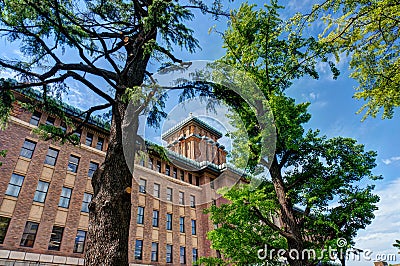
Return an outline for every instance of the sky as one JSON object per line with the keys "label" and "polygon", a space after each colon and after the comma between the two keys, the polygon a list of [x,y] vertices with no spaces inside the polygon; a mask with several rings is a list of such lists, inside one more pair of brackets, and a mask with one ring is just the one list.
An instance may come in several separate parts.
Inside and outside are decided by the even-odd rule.
{"label": "sky", "polygon": [[[366,251],[371,249],[372,253],[368,258],[350,260],[347,265],[365,266],[372,265],[374,259],[392,254],[396,255],[397,263],[400,263],[400,256],[392,245],[396,239],[400,239],[400,140],[399,136],[400,128],[399,120],[400,116],[399,110],[396,111],[393,119],[383,120],[379,117],[362,120],[362,114],[355,114],[364,103],[353,98],[354,88],[358,85],[355,81],[349,78],[348,62],[345,57],[339,65],[341,74],[337,80],[333,80],[330,71],[323,65],[319,65],[320,77],[318,81],[305,78],[295,81],[292,87],[286,91],[288,95],[295,98],[297,102],[310,102],[309,112],[313,116],[305,128],[319,129],[323,135],[330,137],[342,136],[354,138],[365,145],[365,149],[377,151],[377,165],[373,173],[383,176],[383,180],[376,182],[376,193],[380,196],[379,209],[375,213],[376,218],[366,229],[360,231],[355,240],[355,247]],[[177,56],[185,61],[196,60],[216,60],[223,55],[222,41],[216,33],[209,34],[209,28],[216,24],[218,30],[224,31],[227,22],[223,20],[217,22],[203,17],[189,24],[194,28],[202,49],[192,55],[182,51],[177,51]],[[177,95],[172,93],[166,108],[169,114],[165,124],[159,130],[151,129],[143,129],[147,137],[156,142],[160,143],[161,132],[167,129],[176,122],[187,117],[191,111],[222,131],[230,129],[226,119],[208,118],[213,115],[198,102],[187,102],[185,106],[177,106]],[[73,105],[83,109],[102,100],[73,83],[71,93],[66,97],[66,101]],[[287,0],[279,2],[286,7],[286,14],[292,14],[297,11],[308,10],[315,1],[307,0],[300,1]],[[2,40],[0,44],[1,49],[0,55],[9,57],[18,56],[19,52],[16,47],[9,46]],[[150,71],[156,72],[158,65],[153,62],[149,67]],[[228,111],[225,107],[221,106],[218,112],[223,113]],[[223,139],[223,144],[229,148],[229,139]],[[0,74],[5,77],[13,74],[4,72]],[[237,6],[242,1],[236,1],[233,6]]]}

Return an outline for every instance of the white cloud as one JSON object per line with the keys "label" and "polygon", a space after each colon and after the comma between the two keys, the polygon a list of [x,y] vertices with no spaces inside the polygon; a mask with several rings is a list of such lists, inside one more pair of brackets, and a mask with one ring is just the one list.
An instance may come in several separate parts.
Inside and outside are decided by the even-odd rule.
{"label": "white cloud", "polygon": [[387,165],[388,165],[396,161],[399,161],[400,160],[400,156],[396,156],[398,157],[393,157],[385,159],[382,159],[382,162]]}
{"label": "white cloud", "polygon": [[[397,259],[398,264],[400,261],[400,255],[396,253],[399,251],[392,246],[396,239],[400,239],[400,231],[399,227],[400,223],[400,193],[397,192],[400,190],[400,177],[386,185],[386,187],[375,192],[382,198],[378,204],[379,209],[375,213],[376,217],[373,221],[371,225],[367,226],[366,230],[360,231],[355,240],[356,244],[355,246],[363,250],[368,250],[372,251],[371,257],[371,261],[368,261],[362,258],[360,261],[351,261],[346,265],[368,266],[373,265],[373,260],[379,255],[384,255],[395,254]],[[389,263],[394,263],[394,261],[386,261]]]}

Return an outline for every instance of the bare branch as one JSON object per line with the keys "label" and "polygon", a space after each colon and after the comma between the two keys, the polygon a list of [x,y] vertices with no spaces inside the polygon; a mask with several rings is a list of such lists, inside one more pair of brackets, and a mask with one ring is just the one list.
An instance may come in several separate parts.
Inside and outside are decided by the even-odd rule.
{"label": "bare branch", "polygon": [[158,45],[157,45],[155,49],[159,51],[167,56],[175,63],[182,63],[183,61],[177,58],[168,50],[163,47],[162,47]]}

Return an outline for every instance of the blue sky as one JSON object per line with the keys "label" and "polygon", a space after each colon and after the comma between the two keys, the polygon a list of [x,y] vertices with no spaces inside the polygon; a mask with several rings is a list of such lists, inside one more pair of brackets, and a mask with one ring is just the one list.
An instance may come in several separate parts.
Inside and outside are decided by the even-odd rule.
{"label": "blue sky", "polygon": [[[356,247],[362,249],[369,249],[373,251],[371,256],[372,260],[378,255],[386,254],[396,254],[397,250],[392,247],[395,239],[400,239],[400,153],[399,123],[400,115],[398,110],[392,120],[382,120],[378,118],[369,118],[361,123],[362,115],[356,114],[357,110],[362,106],[362,102],[352,98],[357,83],[348,77],[349,73],[347,61],[340,62],[341,74],[337,80],[333,80],[328,69],[320,65],[320,80],[300,79],[286,92],[291,96],[295,98],[298,103],[307,101],[311,103],[309,111],[312,115],[311,121],[305,126],[314,129],[320,129],[321,133],[329,137],[342,136],[354,138],[360,143],[364,144],[367,150],[374,150],[378,152],[377,163],[374,173],[385,177],[382,181],[376,182],[376,193],[380,195],[379,210],[375,212],[376,218],[371,225],[364,230],[360,231],[356,239]],[[216,23],[219,30],[223,31],[227,24],[223,20],[218,23],[200,16],[200,18],[191,23],[200,42],[202,49],[191,55],[183,51],[177,51],[177,56],[185,61],[196,60],[215,60],[223,55],[222,42],[217,33],[208,34],[208,29]],[[73,89],[66,99],[70,104],[83,108],[99,102],[99,98],[80,88],[78,84],[72,84]],[[176,102],[175,96],[171,95],[171,100],[167,106],[167,110],[173,110],[169,117],[178,120],[179,115],[183,117],[187,116],[189,112],[198,110],[198,103],[188,103],[185,109],[174,109]],[[286,14],[307,10],[314,1],[308,0],[303,1],[287,0],[280,2],[287,7]],[[15,47],[7,46],[2,40],[0,44],[2,48],[0,55],[9,57],[18,56],[19,52]],[[373,265],[372,261],[362,259],[358,262],[349,260],[348,265]],[[161,130],[153,130],[149,133],[154,141],[159,140]],[[154,62],[148,69],[154,72],[159,66]],[[2,72],[1,76],[8,76],[13,74]],[[397,254],[397,263],[400,263],[400,254]],[[234,6],[238,5],[242,1],[235,1]],[[169,120],[168,124],[174,124]]]}

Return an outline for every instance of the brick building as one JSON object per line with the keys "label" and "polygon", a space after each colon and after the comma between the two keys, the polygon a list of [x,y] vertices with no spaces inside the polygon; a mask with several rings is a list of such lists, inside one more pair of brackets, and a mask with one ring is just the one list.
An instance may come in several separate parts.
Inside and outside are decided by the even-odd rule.
{"label": "brick building", "polygon": [[[91,176],[104,159],[107,148],[108,134],[107,125],[92,118],[89,124],[78,134],[82,145],[76,146],[41,140],[31,132],[40,124],[51,124],[68,130],[58,119],[38,110],[32,114],[15,104],[7,129],[0,132],[0,150],[8,150],[6,158],[0,158],[3,163],[0,169],[0,265],[83,265],[85,241],[88,224],[88,205],[92,196]],[[183,264],[190,265],[200,256],[218,256],[218,252],[211,249],[205,234],[215,227],[202,210],[212,204],[219,204],[222,200],[216,192],[218,188],[233,184],[241,180],[242,173],[226,164],[226,152],[223,146],[218,143],[221,133],[196,117],[190,116],[163,134],[163,138],[168,144],[167,148],[168,161],[162,159],[153,153],[138,157],[135,168],[132,192],[132,213],[129,248],[129,258],[132,265],[179,265]],[[16,98],[21,101],[29,100],[23,95],[16,92]],[[67,107],[66,112],[73,115],[75,109]]]}

